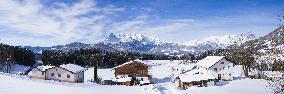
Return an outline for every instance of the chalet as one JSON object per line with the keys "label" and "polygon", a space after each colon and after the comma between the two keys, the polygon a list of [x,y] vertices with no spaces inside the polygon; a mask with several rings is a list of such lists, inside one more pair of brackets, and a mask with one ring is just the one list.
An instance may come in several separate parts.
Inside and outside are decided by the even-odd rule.
{"label": "chalet", "polygon": [[188,87],[195,86],[210,86],[215,85],[215,82],[217,82],[221,80],[230,80],[241,79],[244,77],[244,73],[242,71],[242,66],[240,65],[235,65],[231,62],[227,60],[224,56],[209,56],[197,62],[196,65],[192,66],[189,66],[185,72],[184,70],[179,74],[178,74],[177,78],[179,81],[179,87],[182,89],[187,89]]}
{"label": "chalet", "polygon": [[217,79],[222,80],[232,80],[233,78],[233,74],[231,70],[234,66],[234,64],[226,59],[225,56],[207,56],[207,57],[201,60],[197,63],[197,67],[201,67],[206,69],[209,70],[214,71],[216,73],[215,76]]}
{"label": "chalet", "polygon": [[48,66],[40,65],[42,66],[38,66],[32,69],[28,74],[29,75],[31,76],[29,77],[40,79],[46,79],[46,71],[45,73],[46,69],[48,69],[56,66]]}
{"label": "chalet", "polygon": [[179,76],[179,75],[187,72],[192,70],[196,68],[196,64],[184,64],[182,63],[171,67],[172,71],[172,72],[171,76],[175,78]]}
{"label": "chalet", "polygon": [[115,70],[115,74],[114,72],[116,78],[115,78],[114,82],[118,82],[116,83],[126,85],[145,84],[149,84],[150,82],[151,77],[150,76],[148,73],[148,65],[143,63],[143,62],[139,60],[135,60],[133,61],[127,62],[123,64],[113,68]]}
{"label": "chalet", "polygon": [[178,77],[179,81],[179,87],[182,89],[186,89],[192,86],[205,86],[214,85],[214,81],[217,79],[214,77],[215,72],[214,72],[210,70],[208,70],[204,68],[198,68],[194,69],[188,72],[182,74]]}
{"label": "chalet", "polygon": [[53,80],[57,81],[68,82],[79,83],[84,82],[84,72],[85,68],[82,67],[77,65],[71,64],[63,64],[58,67],[56,66],[39,66],[35,68],[33,68],[29,74],[32,78],[36,78],[48,80]]}

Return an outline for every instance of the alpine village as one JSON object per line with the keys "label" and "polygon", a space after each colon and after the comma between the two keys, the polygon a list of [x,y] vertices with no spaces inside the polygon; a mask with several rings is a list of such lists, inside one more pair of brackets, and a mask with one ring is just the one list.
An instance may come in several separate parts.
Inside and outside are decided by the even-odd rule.
{"label": "alpine village", "polygon": [[[282,45],[283,43],[284,28],[280,27],[268,35],[258,39],[249,40],[240,44],[233,44],[224,49],[219,49],[206,51],[201,54],[165,55],[167,54],[154,54],[125,51],[115,51],[103,50],[99,48],[83,48],[75,49],[81,43],[74,43],[66,45],[65,47],[69,47],[74,46],[74,49],[63,50],[48,48],[44,48],[38,52],[35,52],[36,46],[31,51],[31,47],[13,46],[1,44],[0,48],[1,56],[1,75],[9,75],[25,77],[25,79],[54,81],[61,83],[91,83],[108,86],[153,86],[165,82],[172,84],[177,90],[186,90],[197,87],[197,88],[206,87],[216,87],[229,85],[233,81],[249,79],[262,79],[276,83],[280,83],[274,80],[277,79],[283,79],[283,62],[277,59],[283,58],[282,52],[283,50],[276,45]],[[271,47],[266,47],[260,46],[265,39],[270,39]],[[281,39],[275,40],[275,34],[281,34]],[[274,54],[268,56],[264,53],[270,52]],[[170,75],[165,78],[158,78],[164,75]]]}
{"label": "alpine village", "polygon": [[0,94],[284,94],[284,12],[283,8],[284,2],[280,0],[195,0],[106,0],[0,0]]}

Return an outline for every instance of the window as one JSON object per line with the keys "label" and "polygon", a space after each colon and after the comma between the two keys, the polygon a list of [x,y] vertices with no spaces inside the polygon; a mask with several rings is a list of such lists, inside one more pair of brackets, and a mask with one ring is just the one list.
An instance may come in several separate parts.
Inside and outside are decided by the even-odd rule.
{"label": "window", "polygon": [[131,66],[133,67],[137,67],[138,66],[137,63],[135,63]]}
{"label": "window", "polygon": [[42,75],[44,75],[44,72],[42,72]]}
{"label": "window", "polygon": [[67,74],[67,78],[70,78],[70,76],[71,75]]}
{"label": "window", "polygon": [[217,68],[215,68],[214,69],[217,73]]}
{"label": "window", "polygon": [[51,73],[51,76],[54,76],[54,73]]}
{"label": "window", "polygon": [[140,73],[142,75],[144,75],[144,70],[141,70]]}
{"label": "window", "polygon": [[58,74],[58,77],[61,77],[61,74]]}
{"label": "window", "polygon": [[221,62],[221,64],[224,64],[224,62]]}

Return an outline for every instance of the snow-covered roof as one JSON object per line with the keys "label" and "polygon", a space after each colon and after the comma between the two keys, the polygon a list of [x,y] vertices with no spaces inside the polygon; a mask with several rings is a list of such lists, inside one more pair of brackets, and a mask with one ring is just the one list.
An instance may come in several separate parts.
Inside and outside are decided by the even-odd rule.
{"label": "snow-covered roof", "polygon": [[[103,80],[110,80],[115,77],[114,71],[111,69],[98,69],[98,76]],[[92,72],[93,72],[93,71],[92,70]]]}
{"label": "snow-covered roof", "polygon": [[41,71],[45,71],[47,69],[55,67],[56,66],[44,65],[40,65],[42,66],[37,66],[37,70],[38,69]]}
{"label": "snow-covered roof", "polygon": [[122,64],[113,68],[114,69],[118,68],[131,63],[135,62],[139,62],[144,64],[146,63],[141,60],[135,59],[137,60],[130,61]]}
{"label": "snow-covered roof", "polygon": [[118,82],[122,82],[131,81],[132,79],[132,77],[122,76],[120,77],[115,78],[111,81]]}
{"label": "snow-covered roof", "polygon": [[60,67],[68,70],[75,73],[82,71],[83,71],[86,69],[82,67],[74,64],[62,64],[64,65],[60,65]]}
{"label": "snow-covered roof", "polygon": [[197,65],[195,64],[180,64],[173,67],[177,69],[187,70],[191,70]]}
{"label": "snow-covered roof", "polygon": [[210,70],[206,70],[205,68],[198,68],[200,69],[195,69],[186,73],[180,75],[179,78],[183,81],[181,82],[186,82],[199,81],[204,80],[215,79],[214,75],[216,74],[216,73]]}
{"label": "snow-covered roof", "polygon": [[197,65],[202,67],[209,68],[219,61],[225,57],[226,56],[207,56],[207,57],[201,60],[197,63]]}

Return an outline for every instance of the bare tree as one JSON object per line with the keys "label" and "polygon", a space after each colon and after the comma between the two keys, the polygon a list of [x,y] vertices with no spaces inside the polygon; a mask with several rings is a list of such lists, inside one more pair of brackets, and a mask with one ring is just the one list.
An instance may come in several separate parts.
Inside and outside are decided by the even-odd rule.
{"label": "bare tree", "polygon": [[13,55],[14,57],[14,53],[13,49],[10,48],[10,46],[4,46],[1,48],[0,55],[1,53],[0,58],[0,71],[8,73],[10,73],[10,72],[13,67],[15,63],[14,59]]}
{"label": "bare tree", "polygon": [[279,78],[281,77],[277,78],[272,78],[268,79],[269,86],[268,87],[273,90],[273,93],[276,94],[284,94],[284,78]]}
{"label": "bare tree", "polygon": [[[284,77],[283,79],[284,75],[284,72],[282,68],[281,72],[282,75],[281,76],[283,77],[273,78],[268,79],[269,86],[268,87],[273,90],[273,93],[276,94],[284,94]],[[282,29],[281,29],[283,32],[283,24],[284,20],[283,22],[284,18],[284,9],[280,17],[280,20]],[[284,49],[282,48],[283,49],[279,49],[283,51]],[[283,34],[280,36],[284,36]],[[283,66],[281,66],[282,67],[283,69]],[[282,52],[281,54],[283,54]]]}
{"label": "bare tree", "polygon": [[[256,54],[256,50],[257,50],[255,46],[251,46],[254,45],[254,41],[251,39],[253,39],[256,37],[252,34],[241,34],[241,38],[240,36],[237,41],[233,42],[235,43],[233,48],[234,52],[233,51],[234,55],[232,56],[237,59],[238,63],[242,65],[243,66],[243,70],[245,74],[245,76],[249,77],[248,76],[248,74],[255,65],[253,64],[255,64],[254,59],[255,58],[254,55]],[[247,40],[251,40],[252,41],[245,42],[243,42]]]}

